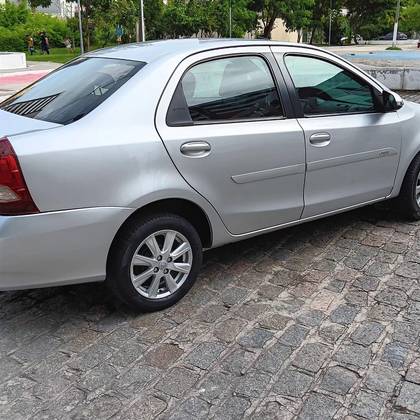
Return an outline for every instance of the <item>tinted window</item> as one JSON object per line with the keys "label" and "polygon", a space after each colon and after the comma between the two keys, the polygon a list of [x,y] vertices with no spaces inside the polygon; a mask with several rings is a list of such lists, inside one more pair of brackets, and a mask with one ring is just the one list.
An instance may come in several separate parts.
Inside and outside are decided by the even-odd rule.
{"label": "tinted window", "polygon": [[285,60],[287,67],[295,86],[303,108],[305,115],[328,114],[333,114],[357,112],[370,112],[375,110],[372,89],[369,84],[358,78],[354,75],[338,66],[317,58],[298,56],[286,56]]}
{"label": "tinted window", "polygon": [[104,58],[95,58],[81,58],[74,61],[56,71],[1,103],[0,108],[6,111],[32,118],[62,124],[68,124],[81,118],[99,105],[111,95],[137,72],[146,63],[134,61]]}
{"label": "tinted window", "polygon": [[282,115],[280,100],[270,71],[265,61],[259,57],[231,57],[200,63],[193,67],[185,73],[176,90],[169,109],[167,118],[168,124],[188,124],[213,121],[225,121],[244,120],[277,117]]}

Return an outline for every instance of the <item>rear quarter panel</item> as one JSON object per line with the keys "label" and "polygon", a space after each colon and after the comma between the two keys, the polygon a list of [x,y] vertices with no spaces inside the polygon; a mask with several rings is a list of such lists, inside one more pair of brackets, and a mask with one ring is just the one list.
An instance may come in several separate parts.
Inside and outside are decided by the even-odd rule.
{"label": "rear quarter panel", "polygon": [[166,82],[177,63],[176,57],[162,63],[158,61],[145,67],[107,100],[84,118],[74,123],[44,131],[25,134],[9,137],[19,158],[26,181],[36,204],[42,212],[99,207],[116,207],[137,209],[157,200],[169,198],[183,198],[196,203],[205,211],[212,225],[214,238],[226,238],[225,229],[216,212],[206,200],[188,186],[172,163],[154,126],[154,116],[158,100]]}

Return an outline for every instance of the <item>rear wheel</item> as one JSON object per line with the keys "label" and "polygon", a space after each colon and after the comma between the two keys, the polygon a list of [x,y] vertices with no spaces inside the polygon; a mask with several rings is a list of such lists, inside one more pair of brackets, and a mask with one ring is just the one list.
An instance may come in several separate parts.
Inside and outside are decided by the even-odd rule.
{"label": "rear wheel", "polygon": [[202,260],[202,246],[199,235],[191,224],[185,219],[179,216],[170,214],[161,214],[147,219],[134,221],[124,228],[112,248],[109,260],[107,282],[112,291],[124,302],[136,310],[145,311],[153,311],[163,309],[174,304],[184,296],[195,282]]}
{"label": "rear wheel", "polygon": [[420,155],[418,155],[412,162],[409,167],[405,176],[401,189],[399,197],[397,199],[397,204],[400,211],[404,216],[412,220],[420,220]]}

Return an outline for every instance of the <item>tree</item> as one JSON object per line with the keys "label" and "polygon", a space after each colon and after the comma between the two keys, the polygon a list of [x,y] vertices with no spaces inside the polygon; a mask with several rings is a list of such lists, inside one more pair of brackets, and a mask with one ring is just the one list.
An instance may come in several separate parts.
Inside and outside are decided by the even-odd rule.
{"label": "tree", "polygon": [[[371,34],[364,34],[362,29],[372,24],[379,23],[387,20],[387,12],[391,12],[391,17],[395,12],[396,4],[396,0],[345,0],[344,5],[348,11],[348,17],[350,28],[350,36],[358,34],[372,36]],[[391,18],[392,22],[393,18]]]}
{"label": "tree", "polygon": [[26,2],[23,2],[16,4],[9,2],[4,3],[6,4],[0,4],[0,27],[6,28],[10,28],[16,25],[25,23],[27,21],[29,13]]}
{"label": "tree", "polygon": [[164,5],[162,0],[144,0],[144,15],[145,21],[146,39],[161,39],[164,35],[163,21]]}
{"label": "tree", "polygon": [[113,0],[106,11],[96,9],[94,15],[94,36],[95,42],[104,47],[108,44],[116,42],[117,35],[116,30],[117,26],[120,26],[123,30],[122,38],[125,42],[136,39],[135,38],[136,23],[138,14],[138,2],[135,0]]}
{"label": "tree", "polygon": [[254,0],[252,6],[253,9],[258,12],[258,15],[262,23],[263,35],[266,38],[271,38],[271,33],[274,28],[276,19],[280,18],[284,21],[285,25],[288,30],[299,30],[306,27],[310,22],[312,8],[314,4],[314,0]]}
{"label": "tree", "polygon": [[262,33],[264,37],[270,39],[277,18],[278,19],[282,19],[287,29],[292,31],[295,30],[299,30],[307,26],[309,22],[311,14],[311,10],[314,0],[254,0],[252,3],[252,8],[257,12],[262,24]]}
{"label": "tree", "polygon": [[163,18],[163,25],[165,36],[176,38],[183,36],[190,37],[195,35],[208,36],[215,35],[225,37],[229,37],[229,12],[230,4],[232,7],[232,36],[237,37],[242,37],[246,32],[254,30],[257,24],[257,20],[256,13],[249,8],[250,0],[169,0],[167,5],[164,7]]}
{"label": "tree", "polygon": [[50,6],[52,2],[51,0],[28,0],[28,3],[32,10],[33,13],[37,7],[41,7],[46,8]]}
{"label": "tree", "polygon": [[344,6],[343,4],[343,0],[316,0],[311,10],[310,24],[307,26],[310,31],[310,39],[309,41],[311,44],[315,42],[322,43],[329,39],[329,33],[330,13],[331,15],[331,44],[338,44],[342,36],[346,35],[349,31],[347,18],[343,15],[342,10]]}
{"label": "tree", "polygon": [[256,11],[251,9],[252,5],[252,2],[248,0],[213,0],[212,3],[211,11],[213,30],[218,36],[225,37],[229,37],[230,33],[229,20],[229,12],[231,7],[232,17],[232,37],[241,38],[248,32],[254,31],[257,27],[258,23]]}
{"label": "tree", "polygon": [[170,0],[166,6],[164,11],[163,18],[163,25],[165,29],[165,34],[172,38],[177,38],[180,36],[190,36],[193,34],[189,32],[188,26],[187,5],[186,1],[182,0]]}
{"label": "tree", "polygon": [[401,19],[401,25],[400,27],[402,31],[411,33],[412,32],[420,32],[420,1],[412,1],[408,6],[403,9]]}
{"label": "tree", "polygon": [[[114,0],[81,0],[81,9],[83,29],[84,41],[87,50],[89,52],[92,38],[92,34],[95,29],[96,23],[107,19],[107,16],[111,9],[112,4]],[[74,2],[74,0],[68,0],[66,1]]]}

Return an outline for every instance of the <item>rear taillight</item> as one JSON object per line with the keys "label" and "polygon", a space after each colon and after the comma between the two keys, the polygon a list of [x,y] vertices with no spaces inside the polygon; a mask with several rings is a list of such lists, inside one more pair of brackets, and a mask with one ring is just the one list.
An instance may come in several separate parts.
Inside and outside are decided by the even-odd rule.
{"label": "rear taillight", "polygon": [[39,211],[32,199],[23,176],[17,157],[12,146],[7,138],[0,138],[0,215],[21,215],[25,214],[38,213]]}

